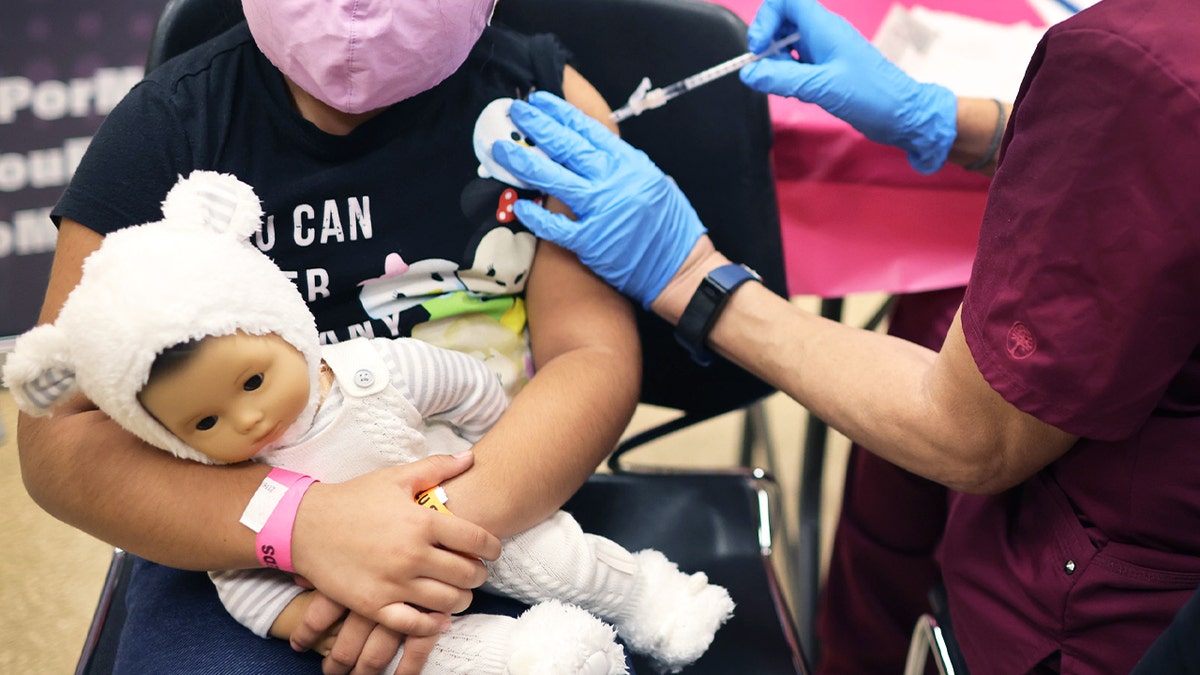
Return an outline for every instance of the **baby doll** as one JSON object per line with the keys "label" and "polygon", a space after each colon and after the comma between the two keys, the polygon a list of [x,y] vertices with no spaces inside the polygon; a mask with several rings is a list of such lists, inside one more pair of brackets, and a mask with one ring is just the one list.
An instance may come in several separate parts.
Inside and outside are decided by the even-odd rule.
{"label": "baby doll", "polygon": [[[56,322],[38,327],[20,337],[4,368],[4,377],[22,411],[41,416],[78,389],[135,436],[183,458],[208,463],[259,461],[329,481],[343,481],[375,469],[470,447],[502,413],[508,401],[494,374],[472,357],[409,339],[359,339],[322,347],[312,316],[294,284],[247,239],[259,226],[262,211],[252,189],[232,176],[200,171],[180,180],[163,203],[163,220],[114,232],[84,264],[82,278],[65,303]],[[656,550],[631,553],[608,539],[584,533],[569,514],[559,511],[547,520],[503,542],[503,554],[489,567],[488,589],[533,605],[518,618],[478,614],[453,617],[425,667],[426,673],[625,673],[624,655],[607,620],[633,650],[647,655],[664,670],[676,671],[701,656],[734,607],[726,591],[699,573],[686,575]],[[240,622],[262,636],[303,590],[284,572],[267,568],[212,573],[223,602]]]}

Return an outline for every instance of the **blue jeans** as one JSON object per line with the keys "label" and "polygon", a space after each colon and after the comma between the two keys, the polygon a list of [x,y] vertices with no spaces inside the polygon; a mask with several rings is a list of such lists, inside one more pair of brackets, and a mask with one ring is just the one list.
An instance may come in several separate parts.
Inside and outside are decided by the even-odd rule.
{"label": "blue jeans", "polygon": [[[321,659],[316,653],[294,653],[287,641],[260,638],[234,620],[220,603],[213,584],[205,573],[184,571],[166,567],[134,557],[125,600],[126,616],[113,672],[119,675],[132,674],[276,675],[284,673],[309,673],[317,675],[321,672]],[[526,608],[522,603],[477,591],[468,613],[485,613],[517,616]]]}

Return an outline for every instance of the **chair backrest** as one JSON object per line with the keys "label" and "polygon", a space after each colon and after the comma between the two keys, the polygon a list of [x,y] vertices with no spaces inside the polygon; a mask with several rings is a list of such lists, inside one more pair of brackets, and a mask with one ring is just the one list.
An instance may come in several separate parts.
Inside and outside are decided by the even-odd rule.
{"label": "chair backrest", "polygon": [[[706,653],[682,672],[692,675],[727,675],[735,672],[750,675],[809,675],[796,626],[771,559],[775,544],[782,545],[782,504],[777,483],[767,476],[743,468],[726,472],[634,474],[598,474],[592,477],[563,508],[573,514],[585,530],[614,540],[632,551],[655,547],[687,572],[705,571],[710,581],[726,588],[736,604],[733,617],[719,630]],[[657,672],[647,661],[637,654],[630,656],[639,675]]]}
{"label": "chair backrest", "polygon": [[244,19],[240,0],[168,0],[157,22],[147,56],[145,71],[148,73],[165,61],[221,33]]}
{"label": "chair backrest", "polygon": [[[753,267],[773,291],[786,293],[779,219],[770,155],[773,136],[766,96],[743,86],[734,74],[680,96],[660,108],[621,122],[621,136],[648,154],[667,173],[672,176],[692,202],[718,248],[733,260]],[[623,105],[644,76],[657,86],[670,84],[746,51],[746,25],[728,9],[702,0],[500,0],[493,19],[526,33],[554,33],[574,55],[573,65],[589,80],[614,109]],[[655,316],[639,310],[639,328],[644,348],[643,402],[709,416],[740,408],[774,391],[769,386],[720,358],[708,368],[698,367],[674,340],[672,327]]]}

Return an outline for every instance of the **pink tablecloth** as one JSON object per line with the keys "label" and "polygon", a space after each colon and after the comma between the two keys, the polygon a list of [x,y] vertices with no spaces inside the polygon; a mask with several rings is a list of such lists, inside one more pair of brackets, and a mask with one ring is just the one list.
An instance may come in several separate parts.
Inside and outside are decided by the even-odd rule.
{"label": "pink tablecloth", "polygon": [[[929,177],[911,170],[902,151],[872,143],[844,123],[815,106],[790,99],[771,97],[771,113],[776,133],[774,161],[790,293],[834,297],[860,292],[917,292],[963,285],[968,277],[989,181],[952,165]],[[905,0],[903,5],[919,4],[934,10],[955,11],[1002,23],[1025,21],[1041,26],[1041,18],[1022,0],[955,1],[951,0]],[[823,0],[824,5],[846,17],[867,37],[874,35],[892,0]],[[714,0],[750,22],[762,0]]]}

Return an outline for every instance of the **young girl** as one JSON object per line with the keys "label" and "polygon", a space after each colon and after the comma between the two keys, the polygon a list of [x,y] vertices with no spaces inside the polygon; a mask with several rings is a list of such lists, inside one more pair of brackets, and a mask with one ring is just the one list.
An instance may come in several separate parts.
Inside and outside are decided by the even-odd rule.
{"label": "young girl", "polygon": [[[338,483],[379,468],[467,450],[494,424],[508,403],[500,380],[479,359],[412,339],[354,339],[321,347],[312,315],[292,282],[248,241],[261,215],[253,190],[232,176],[197,171],[174,187],[163,205],[165,220],[116,232],[86,261],[82,280],[65,303],[56,323],[41,326],[21,337],[3,373],[19,405],[27,414],[45,414],[77,387],[120,424],[149,443],[182,457],[206,463],[262,462],[289,470],[278,475],[284,482],[304,476]],[[631,649],[648,655],[666,670],[677,670],[698,658],[733,608],[727,593],[700,573],[686,576],[656,550],[631,553],[605,538],[584,534],[572,517],[562,512],[505,541],[502,556],[489,564],[489,588],[535,606],[518,619],[481,613],[457,618],[437,643],[425,673],[580,673],[606,675],[626,672],[623,653],[609,628],[587,612],[612,622]],[[236,619],[260,635],[291,636],[309,597],[281,570],[252,569],[212,573],[222,600]],[[290,569],[284,550],[263,563]],[[242,521],[253,528],[250,508]]]}
{"label": "young girl", "polygon": [[[481,181],[470,132],[484,107],[497,98],[523,96],[533,89],[559,93],[602,118],[609,111],[593,88],[567,64],[568,53],[556,40],[486,25],[493,0],[243,0],[246,22],[157,67],[105,118],[52,214],[60,231],[41,320],[51,322],[81,274],[82,261],[107,236],[129,225],[157,220],[161,201],[178,176],[205,169],[235,175],[256,189],[266,217],[255,244],[296,281],[326,343],[358,336],[403,337],[447,327],[468,312],[518,347],[536,375],[517,393],[500,421],[473,447],[474,470],[455,476],[472,460],[441,458],[377,472],[346,483],[317,483],[303,497],[295,523],[294,565],[325,597],[349,609],[374,644],[381,633],[412,642],[431,644],[442,614],[465,609],[485,571],[477,559],[497,555],[500,541],[545,519],[567,500],[615,446],[636,405],[640,379],[638,343],[631,307],[560,247],[533,239],[523,228],[480,220],[463,203]],[[32,498],[58,518],[135,555],[116,670],[125,673],[318,673],[323,665],[278,641],[258,640],[229,620],[206,575],[187,571],[258,566],[252,533],[237,520],[267,473],[260,463],[208,466],[175,460],[125,432],[80,395],[51,419],[22,416],[18,431],[23,476]],[[455,502],[455,518],[435,518],[412,504],[408,483],[419,473],[423,483],[440,482]],[[448,286],[461,280],[483,290],[471,299]],[[324,664],[329,672],[349,672],[355,665],[332,658]],[[349,102],[331,93],[343,84],[361,96]],[[302,647],[312,635],[307,622],[292,639]],[[237,0],[220,5],[237,14]],[[533,466],[539,478],[522,479]]]}

